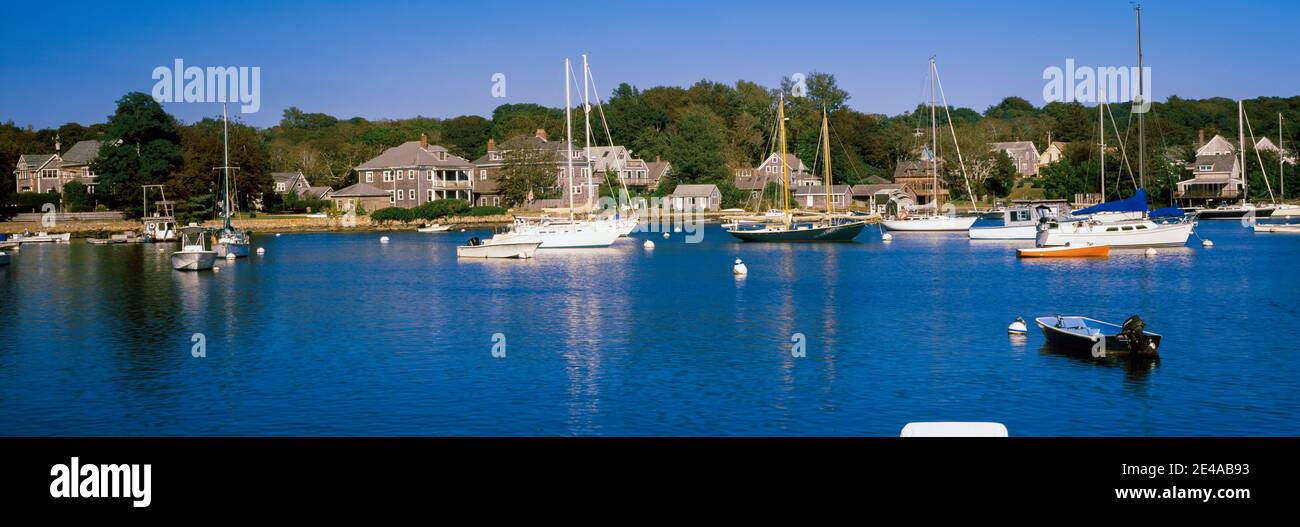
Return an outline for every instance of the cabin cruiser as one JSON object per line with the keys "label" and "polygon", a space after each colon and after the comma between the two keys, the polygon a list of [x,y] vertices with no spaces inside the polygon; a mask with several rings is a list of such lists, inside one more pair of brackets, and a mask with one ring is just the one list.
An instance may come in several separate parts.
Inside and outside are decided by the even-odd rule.
{"label": "cabin cruiser", "polygon": [[492,258],[523,259],[532,258],[542,242],[538,237],[528,235],[510,234],[499,234],[487,240],[481,240],[476,237],[470,239],[465,246],[457,246],[457,256],[467,258]]}
{"label": "cabin cruiser", "polygon": [[[1182,210],[1174,207],[1159,209],[1147,215],[1147,195],[1144,189],[1138,189],[1134,196],[1123,200],[1104,203],[1074,212],[1076,217],[1052,219],[1041,223],[1036,238],[1036,246],[1041,247],[1100,245],[1109,245],[1114,248],[1159,247],[1176,247],[1185,245],[1196,224],[1184,216]],[[1090,215],[1112,212],[1142,213],[1142,219],[1119,221],[1100,221]],[[1168,219],[1168,223],[1156,223],[1153,219]],[[1091,217],[1078,217],[1087,214]]]}
{"label": "cabin cruiser", "polygon": [[210,248],[209,230],[192,223],[188,226],[180,229],[182,249],[171,254],[171,261],[174,269],[194,271],[212,269],[218,253]]}
{"label": "cabin cruiser", "polygon": [[1036,239],[1039,223],[1051,219],[1069,215],[1069,206],[1067,200],[1028,200],[1021,202],[1016,202],[1010,207],[1003,209],[1001,218],[1004,224],[1000,226],[978,227],[971,227],[968,232],[971,239],[994,240],[1031,240]]}
{"label": "cabin cruiser", "polygon": [[1199,211],[1198,216],[1201,219],[1238,219],[1250,216],[1258,218],[1267,217],[1273,215],[1275,209],[1272,207],[1259,207],[1249,203],[1244,203],[1240,204],[1226,204],[1211,208],[1204,208]]}

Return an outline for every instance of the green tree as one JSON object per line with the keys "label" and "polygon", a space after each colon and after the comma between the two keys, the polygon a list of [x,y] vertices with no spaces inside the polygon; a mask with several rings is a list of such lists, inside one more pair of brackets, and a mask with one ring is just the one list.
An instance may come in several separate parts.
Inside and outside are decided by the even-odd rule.
{"label": "green tree", "polygon": [[525,203],[531,192],[534,199],[546,199],[558,196],[557,183],[557,170],[561,157],[555,149],[543,147],[539,149],[530,137],[518,137],[508,141],[502,145],[503,162],[497,183],[498,190],[507,204],[513,206]]}
{"label": "green tree", "polygon": [[164,111],[159,103],[146,93],[132,92],[118,100],[115,114],[109,117],[105,133],[105,141],[93,166],[99,177],[98,184],[99,192],[113,208],[138,212],[142,184],[162,184],[181,164],[182,158],[179,143],[180,137],[175,119]]}
{"label": "green tree", "polygon": [[730,179],[723,150],[725,145],[726,133],[725,125],[720,117],[703,105],[691,105],[684,110],[670,132],[670,157],[676,181],[680,183],[719,183]]}

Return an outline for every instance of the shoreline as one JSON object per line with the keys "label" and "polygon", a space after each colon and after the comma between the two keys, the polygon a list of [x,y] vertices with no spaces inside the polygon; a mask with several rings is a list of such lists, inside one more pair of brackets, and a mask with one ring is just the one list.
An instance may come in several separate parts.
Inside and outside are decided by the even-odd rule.
{"label": "shoreline", "polygon": [[[373,232],[416,230],[418,223],[403,224],[399,223],[377,224],[367,216],[357,217],[354,225],[344,226],[342,218],[309,218],[301,216],[286,217],[272,217],[249,219],[236,219],[231,222],[235,227],[256,233]],[[9,235],[25,232],[48,232],[52,234],[70,233],[73,238],[87,238],[106,237],[126,231],[140,232],[142,225],[141,220],[114,220],[110,221],[63,221],[52,227],[45,227],[39,222],[0,222],[0,232]],[[513,223],[514,215],[495,215],[478,217],[463,216],[437,220],[438,224],[468,227],[486,226]],[[210,220],[201,224],[206,227],[217,228],[222,227],[222,221]]]}

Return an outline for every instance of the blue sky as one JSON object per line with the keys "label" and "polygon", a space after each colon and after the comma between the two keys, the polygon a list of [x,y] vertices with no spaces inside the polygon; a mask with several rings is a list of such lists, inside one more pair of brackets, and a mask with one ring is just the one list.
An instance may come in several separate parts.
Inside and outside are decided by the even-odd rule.
{"label": "blue sky", "polygon": [[[256,126],[274,126],[287,106],[343,117],[389,118],[486,114],[501,103],[563,104],[562,58],[588,52],[603,97],[622,81],[642,87],[689,84],[702,79],[731,83],[741,78],[772,86],[793,72],[830,71],[852,95],[851,106],[865,112],[897,114],[922,101],[928,55],[936,54],[950,103],[981,110],[1010,94],[1042,104],[1043,70],[1073,57],[1080,65],[1127,66],[1136,64],[1134,15],[1129,1],[1065,2],[930,2],[602,1],[344,2],[319,0],[310,2],[20,2],[6,5],[0,51],[0,120],[41,127],[102,121],[113,111],[114,101],[128,91],[151,91],[153,69],[179,58],[194,66],[261,66],[261,111],[241,117]],[[1289,1],[1221,2],[1158,0],[1144,3],[1144,51],[1153,72],[1154,98],[1290,96],[1300,94],[1300,37],[1294,36],[1300,3]],[[166,109],[187,123],[220,112],[219,104],[168,103]],[[506,74],[506,98],[492,98],[492,74]]]}

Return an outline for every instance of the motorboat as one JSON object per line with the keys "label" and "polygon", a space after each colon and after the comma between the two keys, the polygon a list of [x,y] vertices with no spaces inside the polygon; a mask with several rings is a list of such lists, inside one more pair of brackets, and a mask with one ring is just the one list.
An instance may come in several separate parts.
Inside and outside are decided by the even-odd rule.
{"label": "motorboat", "polygon": [[1029,248],[1022,248],[1017,250],[1018,257],[1023,258],[1062,258],[1067,257],[1104,258],[1109,256],[1110,245],[1084,245],[1082,246],[1072,246]]}
{"label": "motorboat", "polygon": [[1122,324],[1115,324],[1081,316],[1053,316],[1037,317],[1035,321],[1049,344],[1054,347],[1062,350],[1087,352],[1097,358],[1126,354],[1137,356],[1146,355],[1156,355],[1162,339],[1161,335],[1144,330],[1147,323],[1135,315],[1130,317]]}
{"label": "motorboat", "polygon": [[1287,233],[1300,234],[1300,224],[1265,224],[1257,223],[1252,225],[1253,232],[1258,233]]}
{"label": "motorboat", "polygon": [[[1114,248],[1159,247],[1177,247],[1185,245],[1195,226],[1195,222],[1188,220],[1180,209],[1173,207],[1162,208],[1150,213],[1147,212],[1147,195],[1145,190],[1139,188],[1132,197],[1117,201],[1104,203],[1073,212],[1073,217],[1050,219],[1040,224],[1036,239],[1036,247],[1108,245]],[[1094,214],[1116,212],[1141,213],[1142,219],[1108,222],[1095,219]],[[1168,222],[1157,223],[1152,219],[1162,219]]]}
{"label": "motorboat", "polygon": [[208,270],[212,268],[217,258],[217,252],[210,247],[210,234],[208,229],[193,224],[180,229],[181,241],[181,250],[172,253],[171,258],[173,269],[188,271]]}
{"label": "motorboat", "polygon": [[[174,217],[174,203],[166,199],[164,185],[142,185],[143,200],[142,227],[141,234],[145,242],[170,242],[178,239],[177,223]],[[157,191],[160,198],[152,203],[153,207],[150,207],[150,195],[153,190]]]}
{"label": "motorboat", "polygon": [[421,225],[420,228],[414,229],[420,233],[444,233],[451,229],[451,225],[442,225],[434,224],[432,225]]}
{"label": "motorboat", "polygon": [[1285,217],[1300,216],[1300,205],[1286,204],[1277,204],[1273,206],[1272,217]]}
{"label": "motorboat", "polygon": [[1066,200],[1033,200],[1015,203],[1010,207],[1003,209],[1000,217],[1004,224],[1000,226],[978,227],[971,227],[968,232],[971,239],[994,240],[1032,240],[1036,238],[1039,223],[1045,220],[1069,215],[1069,206]]}
{"label": "motorboat", "polygon": [[51,234],[45,232],[40,232],[34,235],[15,235],[14,239],[21,244],[54,243],[66,243],[70,242],[71,233]]}
{"label": "motorboat", "polygon": [[1226,204],[1211,208],[1204,208],[1199,211],[1198,216],[1201,219],[1239,219],[1251,216],[1258,218],[1271,217],[1274,213],[1275,209],[1272,207],[1258,207],[1249,203],[1241,204]]}
{"label": "motorboat", "polygon": [[0,251],[0,266],[4,266],[9,265],[11,257],[7,252]]}
{"label": "motorboat", "polygon": [[470,239],[467,244],[457,247],[457,256],[465,258],[492,258],[523,259],[532,258],[537,250],[543,243],[539,238],[533,236],[505,234],[495,236],[487,240],[481,240],[476,237]]}

